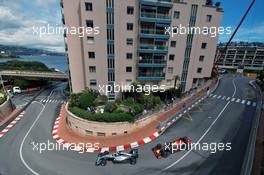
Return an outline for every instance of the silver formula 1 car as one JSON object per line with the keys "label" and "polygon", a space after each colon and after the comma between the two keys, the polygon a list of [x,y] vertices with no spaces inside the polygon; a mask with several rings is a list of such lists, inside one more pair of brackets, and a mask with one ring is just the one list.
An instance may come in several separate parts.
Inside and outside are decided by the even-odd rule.
{"label": "silver formula 1 car", "polygon": [[121,151],[114,153],[110,153],[107,151],[106,151],[97,155],[95,165],[98,166],[105,166],[107,163],[107,161],[112,161],[114,163],[130,163],[131,165],[135,165],[138,157],[138,150],[136,149],[131,149],[129,153],[122,151]]}

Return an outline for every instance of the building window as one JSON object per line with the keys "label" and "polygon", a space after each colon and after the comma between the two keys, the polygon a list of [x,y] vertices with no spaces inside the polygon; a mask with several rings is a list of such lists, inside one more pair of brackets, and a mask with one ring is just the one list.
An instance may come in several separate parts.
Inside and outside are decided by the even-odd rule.
{"label": "building window", "polygon": [[114,69],[115,67],[115,60],[113,59],[108,59],[107,63],[108,61],[108,68],[110,69]]}
{"label": "building window", "polygon": [[127,23],[127,30],[129,31],[133,31],[133,23]]}
{"label": "building window", "polygon": [[172,29],[174,34],[178,34],[178,26],[173,26],[173,28]]}
{"label": "building window", "polygon": [[102,132],[97,132],[97,136],[102,136],[102,137],[106,136],[106,134]]}
{"label": "building window", "polygon": [[128,46],[129,45],[133,45],[133,39],[132,38],[128,38],[126,42]]}
{"label": "building window", "polygon": [[212,18],[212,15],[207,15],[206,18],[206,22],[211,22]]}
{"label": "building window", "polygon": [[204,49],[206,49],[207,45],[207,43],[202,43],[202,44],[201,48]]}
{"label": "building window", "polygon": [[106,0],[106,7],[109,8],[114,8],[114,0]]}
{"label": "building window", "polygon": [[169,60],[172,61],[174,60],[175,56],[176,55],[169,55]]}
{"label": "building window", "polygon": [[107,13],[107,24],[114,24],[114,14],[112,13]]}
{"label": "building window", "polygon": [[110,43],[108,44],[107,45],[107,54],[109,55],[113,55],[115,53],[114,44]]}
{"label": "building window", "polygon": [[170,43],[171,47],[174,47],[175,49],[176,45],[176,41],[171,41],[171,45]]}
{"label": "building window", "polygon": [[93,79],[91,80],[90,81],[90,86],[96,86],[97,84],[97,80]]}
{"label": "building window", "polygon": [[127,6],[127,14],[129,15],[133,15],[134,13],[134,7],[129,6],[128,8]]}
{"label": "building window", "polygon": [[126,84],[129,84],[129,86],[132,82],[132,80],[130,79],[126,79]]}
{"label": "building window", "polygon": [[202,73],[202,68],[198,68],[197,71],[197,73]]}
{"label": "building window", "polygon": [[108,81],[112,82],[115,81],[115,73],[111,71],[112,72],[108,72]]}
{"label": "building window", "polygon": [[85,5],[86,11],[93,11],[93,7],[92,3],[86,2],[85,1]]}
{"label": "building window", "polygon": [[87,130],[85,130],[85,133],[88,135],[93,135],[93,131]]}
{"label": "building window", "polygon": [[173,15],[174,19],[179,19],[180,17],[180,12],[178,11],[174,11],[174,17]]}
{"label": "building window", "polygon": [[89,44],[93,44],[94,42],[94,37],[91,37],[87,36],[87,43]]}
{"label": "building window", "polygon": [[93,20],[86,20],[86,26],[92,28],[94,27]]}
{"label": "building window", "polygon": [[127,59],[132,59],[133,55],[132,53],[127,53],[126,56]]}
{"label": "building window", "polygon": [[89,72],[92,73],[96,73],[96,67],[94,66],[89,66]]}
{"label": "building window", "polygon": [[200,56],[199,59],[200,62],[203,62],[204,60],[204,56]]}
{"label": "building window", "polygon": [[168,73],[173,74],[173,67],[168,67]]}
{"label": "building window", "polygon": [[95,52],[88,52],[88,57],[91,59],[95,59]]}
{"label": "building window", "polygon": [[107,40],[114,40],[114,30],[112,29],[107,29]]}
{"label": "building window", "polygon": [[126,72],[132,72],[132,67],[126,67]]}

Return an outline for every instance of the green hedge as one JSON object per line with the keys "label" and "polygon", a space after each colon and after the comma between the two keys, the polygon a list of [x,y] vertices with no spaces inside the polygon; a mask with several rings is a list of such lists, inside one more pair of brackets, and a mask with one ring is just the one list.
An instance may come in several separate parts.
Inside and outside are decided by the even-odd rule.
{"label": "green hedge", "polygon": [[0,105],[2,105],[6,100],[6,98],[1,98],[0,96]]}
{"label": "green hedge", "polygon": [[76,107],[72,107],[68,109],[74,114],[81,118],[92,121],[103,122],[129,122],[131,123],[135,121],[134,117],[130,114],[122,112],[117,113],[117,112],[112,113],[108,113],[98,114],[90,113],[80,108]]}
{"label": "green hedge", "polygon": [[0,94],[3,94],[3,97],[0,97],[0,105],[4,103],[6,101],[7,97],[5,92],[1,89],[0,90]]}

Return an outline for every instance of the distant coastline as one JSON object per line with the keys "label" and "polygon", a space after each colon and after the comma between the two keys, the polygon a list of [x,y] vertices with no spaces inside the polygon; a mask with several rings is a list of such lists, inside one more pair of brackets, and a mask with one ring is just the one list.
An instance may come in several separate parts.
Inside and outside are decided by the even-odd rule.
{"label": "distant coastline", "polygon": [[63,72],[67,71],[68,70],[68,66],[66,56],[59,56],[41,55],[19,55],[19,58],[0,58],[0,63],[4,63],[5,62],[14,60],[27,61],[38,61],[43,63],[49,67],[51,69],[57,69]]}
{"label": "distant coastline", "polygon": [[30,48],[19,46],[1,45],[0,43],[0,58],[19,58],[19,55],[37,56],[41,55],[46,56],[65,56],[65,53],[49,51],[43,49],[31,48]]}

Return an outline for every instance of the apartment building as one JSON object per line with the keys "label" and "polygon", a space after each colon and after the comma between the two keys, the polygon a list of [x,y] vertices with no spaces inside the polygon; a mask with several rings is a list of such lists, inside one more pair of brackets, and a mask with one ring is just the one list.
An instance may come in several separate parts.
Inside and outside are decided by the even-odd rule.
{"label": "apartment building", "polygon": [[[78,37],[70,35],[65,35],[66,48],[68,56],[72,88],[73,92],[79,92],[87,87],[97,89],[103,85],[113,86],[115,84],[124,85],[128,85],[134,82],[151,85],[166,85],[167,88],[174,87],[175,81],[177,85],[182,87],[183,91],[187,91],[203,82],[210,77],[213,65],[217,45],[218,37],[211,37],[207,35],[181,34],[173,36],[166,30],[171,26],[176,31],[178,26],[212,27],[219,27],[223,14],[223,10],[219,7],[214,6],[207,0],[73,0],[64,0],[61,2],[63,18],[63,21],[66,27],[78,26],[93,27],[91,28],[99,27],[100,34],[91,33],[84,37]],[[111,92],[107,94],[110,99],[116,98],[118,94]]]}
{"label": "apartment building", "polygon": [[217,63],[220,68],[231,69],[237,69],[239,68],[247,70],[256,71],[264,71],[264,47],[254,46],[230,46],[232,47],[228,47],[226,51],[224,51],[224,47],[218,47],[217,53],[219,56],[220,52],[223,56],[217,60]]}

